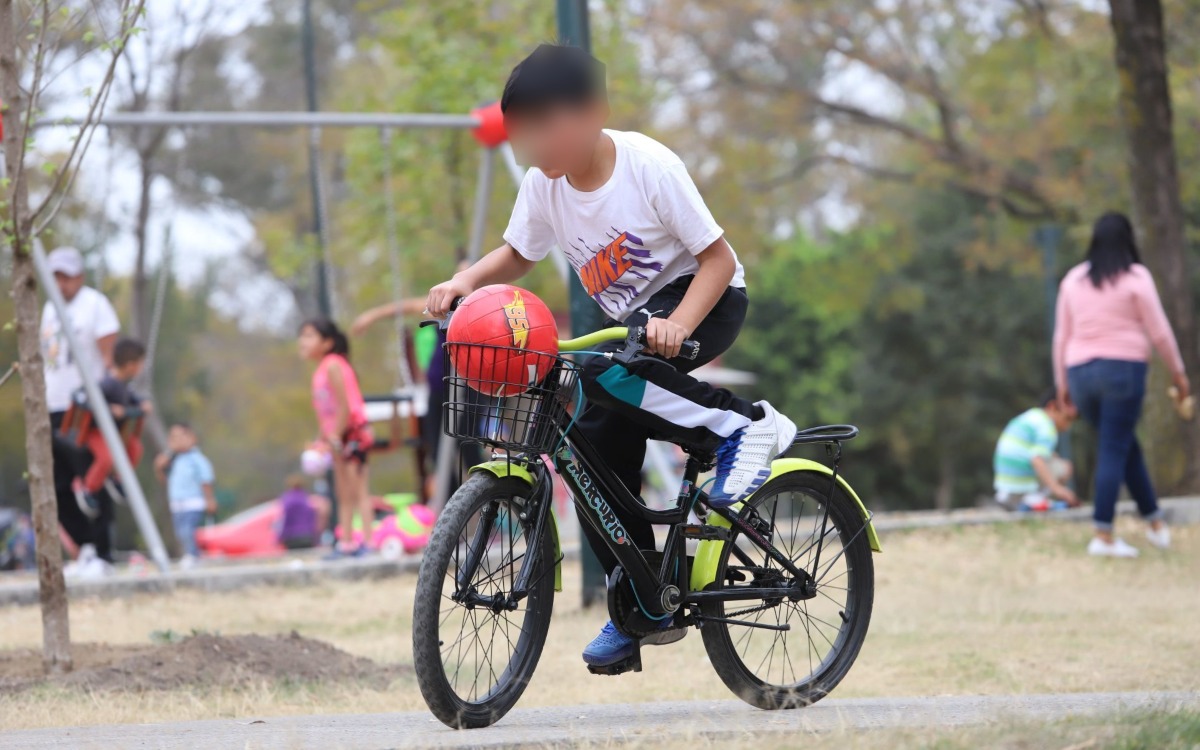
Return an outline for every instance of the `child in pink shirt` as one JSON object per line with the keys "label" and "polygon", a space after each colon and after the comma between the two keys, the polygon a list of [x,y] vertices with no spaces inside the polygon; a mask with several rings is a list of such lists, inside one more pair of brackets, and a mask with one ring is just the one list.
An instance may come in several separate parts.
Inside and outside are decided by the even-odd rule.
{"label": "child in pink shirt", "polygon": [[1135,432],[1145,394],[1147,365],[1153,345],[1171,372],[1181,400],[1191,392],[1179,349],[1149,271],[1141,264],[1131,222],[1122,214],[1106,213],[1096,222],[1086,261],[1068,271],[1059,288],[1053,346],[1054,369],[1060,404],[1076,406],[1082,416],[1098,430],[1099,442],[1095,480],[1094,518],[1095,534],[1088,547],[1089,555],[1136,558],[1138,550],[1112,534],[1115,508],[1122,482],[1128,487],[1148,525],[1147,538],[1156,547],[1167,548],[1171,541]]}
{"label": "child in pink shirt", "polygon": [[329,446],[332,455],[341,537],[333,552],[333,557],[361,556],[365,549],[353,543],[353,520],[357,511],[366,537],[373,522],[373,510],[368,491],[367,454],[374,441],[366,419],[365,406],[355,371],[349,363],[349,345],[346,337],[334,323],[326,319],[314,319],[305,322],[300,329],[298,344],[301,357],[318,363],[312,379],[313,405],[320,431],[320,440]]}

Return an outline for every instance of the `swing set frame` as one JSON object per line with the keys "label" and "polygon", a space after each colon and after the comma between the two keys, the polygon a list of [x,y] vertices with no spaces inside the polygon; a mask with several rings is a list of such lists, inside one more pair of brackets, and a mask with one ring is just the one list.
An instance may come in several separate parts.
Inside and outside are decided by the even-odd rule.
{"label": "swing set frame", "polygon": [[[387,153],[384,191],[388,202],[385,226],[392,274],[392,292],[399,300],[403,292],[398,229],[395,215],[391,144],[396,130],[417,129],[469,129],[480,145],[481,153],[467,254],[472,262],[480,257],[486,232],[487,210],[491,200],[497,154],[502,159],[508,173],[519,186],[526,171],[519,166],[507,139],[498,102],[464,114],[420,113],[200,111],[180,112],[119,112],[102,115],[97,124],[111,130],[115,128],[160,127],[186,129],[195,127],[306,128],[311,139],[319,139],[322,128],[376,128]],[[143,538],[151,540],[152,557],[160,569],[167,570],[166,555],[135,472],[127,461],[118,460],[115,467],[122,485],[131,489],[127,496]],[[417,402],[412,396],[414,381],[408,361],[402,322],[397,327],[398,366],[402,385],[393,396],[371,399],[390,402],[393,423],[407,401],[409,414],[416,415]],[[453,439],[441,436],[434,504],[444,503],[455,466]],[[77,118],[44,118],[34,125],[38,128],[72,127],[80,124]],[[38,264],[41,285],[48,289],[56,289],[52,275],[43,261]],[[109,450],[123,457],[123,448],[118,439],[104,431]],[[82,373],[89,393],[100,392],[90,373]],[[556,257],[557,270],[565,281],[569,270],[564,259]],[[322,179],[319,162],[316,166],[318,183]]]}

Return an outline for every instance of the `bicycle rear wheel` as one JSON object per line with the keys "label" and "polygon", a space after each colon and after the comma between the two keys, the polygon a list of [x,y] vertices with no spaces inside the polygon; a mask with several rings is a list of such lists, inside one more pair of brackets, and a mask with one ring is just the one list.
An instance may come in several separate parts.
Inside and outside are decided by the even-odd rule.
{"label": "bicycle rear wheel", "polygon": [[[792,472],[771,481],[747,501],[743,516],[799,569],[808,571],[815,580],[815,595],[808,599],[789,596],[795,578],[742,534],[725,544],[718,566],[716,582],[724,587],[780,588],[781,596],[760,600],[709,603],[701,609],[704,616],[748,623],[706,622],[701,629],[707,653],[721,680],[740,698],[762,709],[785,709],[808,705],[824,697],[843,679],[857,657],[868,630],[873,600],[873,561],[860,509],[840,486],[835,490],[824,529],[822,523],[832,478],[812,472]],[[825,538],[816,562],[817,540]]]}
{"label": "bicycle rear wheel", "polygon": [[[473,475],[450,499],[434,527],[419,572],[413,615],[414,666],[420,690],[434,716],[451,728],[475,728],[489,726],[505,715],[521,696],[538,663],[548,631],[554,596],[554,546],[551,527],[547,526],[536,549],[531,549],[532,516],[526,513],[530,485],[516,478],[501,478],[482,472]],[[527,556],[533,557],[528,596],[514,603],[511,599],[513,585]]]}

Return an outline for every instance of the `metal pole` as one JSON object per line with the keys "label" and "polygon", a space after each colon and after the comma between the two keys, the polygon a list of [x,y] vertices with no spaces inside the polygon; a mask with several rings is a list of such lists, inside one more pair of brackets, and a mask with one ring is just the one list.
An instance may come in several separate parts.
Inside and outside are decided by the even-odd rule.
{"label": "metal pole", "polygon": [[580,47],[585,50],[591,52],[588,0],[557,0],[557,27],[560,43]]}
{"label": "metal pole", "polygon": [[[325,318],[333,318],[327,258],[327,247],[324,220],[324,206],[320,168],[320,126],[314,125],[309,128],[308,154],[310,187],[312,208],[312,230],[318,244],[318,256],[315,262],[316,299],[319,312]],[[304,72],[307,108],[311,114],[317,111],[316,69],[315,64],[315,34],[313,26],[311,0],[303,0],[302,39]],[[330,503],[329,530],[334,532],[339,514],[337,490],[332,469],[326,475]],[[343,531],[349,539],[351,529]]]}
{"label": "metal pole", "polygon": [[[332,112],[286,111],[275,112],[253,111],[194,111],[190,112],[120,112],[103,115],[97,122],[108,127],[189,127],[236,126],[271,128],[330,127],[335,128],[360,127],[406,129],[434,128],[473,129],[480,126],[480,121],[468,114]],[[84,122],[78,118],[64,117],[60,118],[43,118],[35,122],[34,128],[77,127]]]}
{"label": "metal pole", "polygon": [[516,159],[515,154],[510,143],[506,141],[498,147],[500,149],[503,162],[513,180],[515,185],[519,188],[523,181],[527,170],[519,165]]}
{"label": "metal pole", "polygon": [[[503,162],[518,189],[519,189],[524,179],[526,170],[518,164],[513,150],[510,143],[506,141],[498,147]],[[550,258],[564,283],[569,281],[571,270],[564,253],[550,253]]]}
{"label": "metal pole", "polygon": [[[590,51],[590,36],[587,0],[557,0],[557,23],[560,42],[577,46]],[[576,276],[570,274],[569,283],[570,314],[572,334],[576,335],[599,329],[603,326],[603,317],[598,306],[587,294]],[[607,601],[605,572],[583,536],[581,547],[582,577],[582,602],[584,607]]]}
{"label": "metal pole", "polygon": [[487,225],[487,216],[491,198],[496,148],[483,148],[478,173],[470,237],[467,249],[467,259],[471,264],[478,260],[482,254]]}
{"label": "metal pole", "polygon": [[79,370],[96,425],[100,430],[112,457],[115,470],[121,482],[136,522],[146,542],[152,559],[164,573],[169,569],[169,563],[166,551],[134,469],[127,455],[114,419],[108,409],[103,407],[107,403],[97,382],[88,368],[84,358],[77,355],[81,351],[72,326],[66,323],[70,318],[65,301],[48,266],[40,238],[33,238],[32,253],[39,279],[60,320],[65,322],[61,329],[66,337],[68,347]]}
{"label": "metal pole", "polygon": [[[319,253],[315,268],[318,308],[321,315],[328,318],[333,316],[329,286],[329,270],[325,259],[326,241],[323,217],[323,198],[319,166],[320,126],[311,126],[309,133],[308,151],[310,188],[312,199],[312,230],[317,240]],[[315,65],[315,36],[312,19],[311,0],[304,0],[303,7],[302,38],[304,71],[307,107],[310,112],[317,112],[316,70]]]}
{"label": "metal pole", "polygon": [[[449,498],[452,475],[458,462],[458,443],[457,439],[448,434],[444,426],[442,433],[439,437],[437,458],[435,468],[435,484],[431,510],[439,514]],[[440,404],[431,404],[429,408],[442,408]],[[434,356],[444,356],[439,352]]]}
{"label": "metal pole", "polygon": [[[471,229],[467,250],[467,260],[472,263],[481,257],[486,231],[488,210],[491,198],[496,148],[483,148],[478,174]],[[452,475],[458,462],[458,441],[444,431],[440,437],[435,470],[435,485],[433,503],[433,510],[440,511],[448,499]]]}
{"label": "metal pole", "polygon": [[[1047,316],[1047,351],[1052,350],[1056,318],[1056,311],[1058,288],[1058,268],[1057,255],[1064,233],[1062,225],[1053,222],[1036,226],[1033,236],[1034,242],[1042,252],[1042,256]],[[1063,458],[1070,459],[1072,451],[1069,431],[1064,431],[1059,438],[1058,452]],[[1051,370],[1050,383],[1054,382],[1055,373]]]}

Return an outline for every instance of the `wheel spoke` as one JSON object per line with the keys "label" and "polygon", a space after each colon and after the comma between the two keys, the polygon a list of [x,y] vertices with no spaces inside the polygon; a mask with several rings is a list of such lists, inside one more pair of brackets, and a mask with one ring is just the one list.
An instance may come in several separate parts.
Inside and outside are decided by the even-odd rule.
{"label": "wheel spoke", "polygon": [[[492,496],[478,504],[462,522],[450,551],[438,596],[439,607],[436,614],[442,665],[451,689],[464,702],[483,705],[519,671],[515,667],[529,638],[528,619],[539,587],[531,583],[529,595],[510,609],[514,585],[530,549],[526,526],[517,519],[525,501],[516,498]],[[456,589],[468,557],[477,560],[475,568],[461,590]],[[491,507],[491,531],[480,530]]]}
{"label": "wheel spoke", "polygon": [[[826,495],[806,486],[801,490],[793,486],[754,500],[747,514],[766,526],[762,531],[778,552],[800,570],[811,570],[816,551],[821,547],[821,565],[812,596],[792,600],[784,591],[778,604],[766,599],[756,610],[753,601],[733,615],[746,625],[724,624],[731,655],[741,663],[741,668],[763,684],[788,689],[809,685],[844,649],[853,616],[852,597],[857,582],[844,544],[835,543],[845,538],[836,512],[825,515]],[[740,570],[746,578],[739,582],[723,578],[726,587],[790,586],[794,578],[765,551],[740,534],[728,547],[739,550],[736,561],[732,552],[726,552],[724,571]],[[753,628],[771,622],[788,630]]]}

